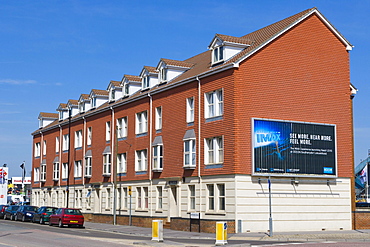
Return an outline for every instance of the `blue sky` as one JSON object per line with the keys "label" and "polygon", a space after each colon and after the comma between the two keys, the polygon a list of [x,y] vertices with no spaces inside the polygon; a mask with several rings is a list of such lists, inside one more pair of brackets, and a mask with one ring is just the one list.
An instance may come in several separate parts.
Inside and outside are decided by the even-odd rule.
{"label": "blue sky", "polygon": [[370,147],[370,116],[369,112],[370,100],[369,94],[370,38],[370,1],[350,1],[336,0],[316,1],[276,0],[266,1],[215,1],[133,1],[111,0],[103,1],[91,0],[87,1],[72,0],[56,1],[22,0],[12,1],[0,0],[0,164],[8,164],[10,176],[21,176],[20,164],[25,161],[28,175],[30,176],[32,152],[32,136],[29,134],[38,128],[38,112],[56,112],[59,103],[66,103],[70,99],[78,99],[81,93],[88,93],[93,89],[106,89],[110,80],[120,80],[124,74],[139,75],[144,65],[156,66],[160,58],[183,60],[205,51],[216,33],[237,36],[241,36],[297,13],[309,8],[315,7],[356,47],[350,52],[351,72],[351,81],[359,90],[354,102],[355,164],[366,158]]}

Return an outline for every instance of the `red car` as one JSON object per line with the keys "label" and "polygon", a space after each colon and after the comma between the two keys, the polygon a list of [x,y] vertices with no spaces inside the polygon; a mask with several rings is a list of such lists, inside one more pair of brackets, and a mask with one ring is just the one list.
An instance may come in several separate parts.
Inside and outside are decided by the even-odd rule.
{"label": "red car", "polygon": [[63,227],[64,225],[68,225],[68,227],[73,226],[71,225],[76,225],[82,228],[84,223],[84,217],[79,209],[69,208],[60,208],[56,210],[54,214],[50,215],[49,222],[49,226],[56,225],[60,226],[58,227]]}

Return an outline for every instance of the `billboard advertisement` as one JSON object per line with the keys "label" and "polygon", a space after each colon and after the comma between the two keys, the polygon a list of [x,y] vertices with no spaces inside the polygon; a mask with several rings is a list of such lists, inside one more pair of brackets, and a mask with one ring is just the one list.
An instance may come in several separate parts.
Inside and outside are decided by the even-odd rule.
{"label": "billboard advertisement", "polygon": [[259,119],[252,119],[253,152],[254,174],[295,175],[337,176],[336,165],[336,126],[328,124],[312,123],[277,120]]}

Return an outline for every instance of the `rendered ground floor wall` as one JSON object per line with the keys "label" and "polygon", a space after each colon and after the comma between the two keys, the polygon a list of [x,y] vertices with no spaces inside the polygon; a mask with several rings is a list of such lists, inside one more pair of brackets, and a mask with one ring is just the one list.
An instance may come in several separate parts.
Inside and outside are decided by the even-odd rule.
{"label": "rendered ground floor wall", "polygon": [[[118,182],[116,192],[112,183],[100,183],[80,185],[70,185],[68,206],[82,209],[88,220],[95,222],[113,223],[113,210],[116,209],[117,224],[128,224],[131,211],[132,225],[138,226],[151,227],[151,220],[161,219],[170,229],[190,231],[190,215],[200,215],[200,224],[192,224],[192,231],[198,231],[200,226],[201,232],[215,232],[216,221],[224,221],[228,223],[228,232],[267,232],[269,228],[269,208],[271,212],[274,232],[295,231],[348,230],[352,228],[351,200],[350,191],[350,178],[302,178],[270,177],[271,193],[269,193],[268,177],[258,177],[247,175],[225,175],[218,176],[157,179],[150,181]],[[32,204],[39,206],[48,206],[65,207],[67,203],[66,187],[40,187],[33,187],[32,194]],[[271,206],[269,198],[271,194]]]}

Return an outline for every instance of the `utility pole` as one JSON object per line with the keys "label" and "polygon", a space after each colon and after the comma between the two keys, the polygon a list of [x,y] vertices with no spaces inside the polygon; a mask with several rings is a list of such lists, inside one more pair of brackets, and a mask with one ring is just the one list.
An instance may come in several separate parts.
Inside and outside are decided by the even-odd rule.
{"label": "utility pole", "polygon": [[273,235],[273,229],[272,214],[272,210],[271,193],[271,178],[269,175],[268,181],[269,197],[269,236],[272,237]]}

